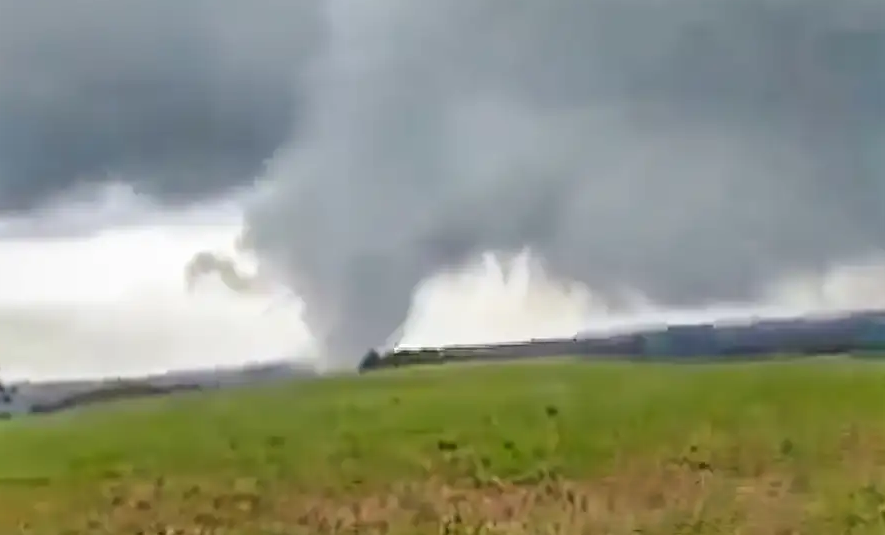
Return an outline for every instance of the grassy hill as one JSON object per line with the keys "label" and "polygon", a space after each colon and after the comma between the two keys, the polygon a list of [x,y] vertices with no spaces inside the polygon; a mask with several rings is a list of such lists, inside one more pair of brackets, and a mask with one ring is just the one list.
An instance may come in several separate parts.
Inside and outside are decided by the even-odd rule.
{"label": "grassy hill", "polygon": [[409,535],[424,533],[614,533],[773,533],[882,533],[885,524],[885,366],[839,360],[723,365],[592,364],[550,360],[507,365],[466,365],[411,369],[239,390],[184,394],[5,422],[0,425],[0,533],[76,534],[183,533],[249,534],[386,533]]}

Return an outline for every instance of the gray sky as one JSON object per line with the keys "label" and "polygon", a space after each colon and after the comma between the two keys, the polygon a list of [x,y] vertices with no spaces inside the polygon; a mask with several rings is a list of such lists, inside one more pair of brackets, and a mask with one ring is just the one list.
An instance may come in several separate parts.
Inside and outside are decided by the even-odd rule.
{"label": "gray sky", "polygon": [[381,341],[401,320],[414,284],[428,273],[482,249],[533,246],[556,271],[604,288],[628,284],[665,303],[684,304],[753,297],[762,284],[784,273],[819,268],[877,250],[885,243],[885,98],[885,3],[869,0],[452,0],[186,1],[85,0],[24,2],[0,0],[0,207],[23,208],[78,181],[129,180],[170,202],[196,199],[261,177],[275,193],[252,208],[250,232],[255,247],[287,268],[295,285],[308,297],[311,322],[329,334],[331,346],[345,352]]}
{"label": "gray sky", "polygon": [[291,136],[297,113],[294,81],[305,59],[316,49],[320,27],[316,3],[263,0],[248,3],[235,0],[192,1],[78,0],[25,2],[0,0],[0,209],[25,208],[77,182],[92,183],[117,179],[135,182],[146,191],[173,200],[189,201],[228,185],[251,181],[277,145]]}

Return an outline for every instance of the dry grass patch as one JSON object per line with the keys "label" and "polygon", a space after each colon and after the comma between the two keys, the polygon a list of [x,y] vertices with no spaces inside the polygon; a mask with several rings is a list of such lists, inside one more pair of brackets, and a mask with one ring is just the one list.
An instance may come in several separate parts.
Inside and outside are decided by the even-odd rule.
{"label": "dry grass patch", "polygon": [[159,478],[152,481],[108,480],[96,488],[82,490],[68,508],[59,508],[54,488],[31,489],[29,500],[5,501],[0,520],[2,533],[130,534],[204,534],[227,535],[252,534],[380,534],[403,535],[444,533],[454,535],[481,534],[521,535],[536,534],[726,534],[739,533],[765,535],[810,534],[874,534],[885,530],[885,470],[864,451],[853,450],[828,472],[804,472],[800,467],[771,458],[754,463],[755,475],[718,467],[704,456],[673,458],[656,462],[636,460],[607,475],[587,480],[566,479],[555,474],[539,474],[536,481],[475,480],[448,481],[444,479],[342,490],[308,491],[279,482],[269,483],[252,478],[210,481]]}

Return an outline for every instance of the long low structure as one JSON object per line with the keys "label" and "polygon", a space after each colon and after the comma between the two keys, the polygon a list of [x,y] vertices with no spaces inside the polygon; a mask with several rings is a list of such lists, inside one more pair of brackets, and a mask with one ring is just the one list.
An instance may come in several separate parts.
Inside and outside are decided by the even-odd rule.
{"label": "long low structure", "polygon": [[738,317],[706,322],[642,323],[584,331],[571,338],[542,340],[490,345],[458,345],[430,348],[394,350],[382,355],[375,352],[367,354],[360,366],[360,371],[422,364],[439,364],[455,362],[508,360],[522,358],[569,355],[596,358],[610,357],[637,360],[674,360],[678,361],[759,358],[776,354],[803,355],[846,353],[868,353],[885,352],[885,310],[771,317]]}

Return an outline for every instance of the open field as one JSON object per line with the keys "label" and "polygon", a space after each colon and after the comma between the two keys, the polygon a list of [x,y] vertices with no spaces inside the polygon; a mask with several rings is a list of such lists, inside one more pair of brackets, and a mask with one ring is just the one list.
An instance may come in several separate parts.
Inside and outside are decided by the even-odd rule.
{"label": "open field", "polygon": [[0,533],[74,534],[195,533],[242,534],[389,533],[407,535],[426,533],[613,533],[771,533],[882,533],[885,528],[885,367],[877,363],[832,359],[771,363],[688,366],[573,362],[565,360],[407,369],[244,390],[189,393],[4,422],[0,429]]}

